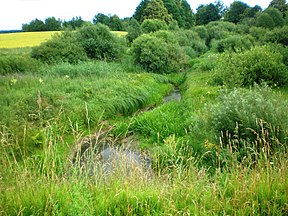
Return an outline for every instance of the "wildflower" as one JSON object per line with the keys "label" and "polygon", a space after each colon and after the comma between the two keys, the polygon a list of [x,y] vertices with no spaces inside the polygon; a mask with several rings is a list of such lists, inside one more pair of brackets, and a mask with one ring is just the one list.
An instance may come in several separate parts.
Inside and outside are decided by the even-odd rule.
{"label": "wildflower", "polygon": [[10,86],[12,86],[16,84],[17,83],[17,79],[14,78],[10,80]]}
{"label": "wildflower", "polygon": [[41,78],[39,78],[39,83],[42,84],[44,83],[44,80]]}

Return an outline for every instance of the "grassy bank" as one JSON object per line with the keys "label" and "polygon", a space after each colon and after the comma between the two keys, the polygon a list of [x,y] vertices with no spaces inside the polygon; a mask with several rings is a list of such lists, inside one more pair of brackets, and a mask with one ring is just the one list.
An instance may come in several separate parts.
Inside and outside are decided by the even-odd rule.
{"label": "grassy bank", "polygon": [[[9,127],[1,127],[1,198],[0,211],[2,215],[83,215],[216,215],[284,215],[288,213],[287,202],[288,183],[287,154],[279,152],[271,157],[264,152],[250,154],[250,159],[256,155],[259,159],[256,163],[249,159],[244,163],[238,160],[238,152],[231,152],[229,158],[229,166],[214,167],[215,171],[212,175],[209,166],[198,166],[204,163],[202,159],[213,151],[213,146],[205,146],[205,140],[209,138],[209,131],[203,131],[200,123],[206,119],[205,106],[214,103],[219,93],[219,87],[209,86],[206,82],[209,73],[191,72],[187,74],[185,85],[180,86],[183,93],[181,101],[161,105],[161,98],[171,89],[171,85],[167,82],[168,78],[145,74],[124,73],[118,65],[116,74],[114,65],[100,63],[93,66],[99,74],[89,74],[87,69],[92,65],[82,66],[89,75],[75,72],[69,78],[62,74],[55,75],[52,68],[43,75],[14,77],[17,81],[14,86],[9,86],[10,76],[1,81],[7,84],[5,91],[11,92],[10,96],[20,103],[25,98],[23,89],[29,88],[34,99],[35,119],[31,122],[23,119],[23,124],[31,124],[28,128],[19,130],[26,134],[31,125],[41,129],[42,133],[38,148],[32,147],[34,154],[28,155],[22,151],[21,140],[26,139],[26,145],[32,142],[27,140],[30,136],[21,138],[10,128],[16,125],[8,123],[13,113],[5,117]],[[141,175],[136,170],[129,177],[113,176],[105,183],[97,178],[75,174],[67,175],[67,165],[72,143],[77,142],[89,130],[101,132],[104,127],[92,128],[93,111],[100,104],[115,107],[104,114],[106,109],[102,109],[99,125],[106,124],[102,120],[108,119],[117,125],[126,121],[132,123],[136,119],[140,122],[150,118],[150,126],[155,128],[155,138],[144,129],[136,130],[139,126],[137,124],[127,130],[138,135],[139,142],[150,144],[144,147],[152,152],[154,161],[163,162],[162,166],[158,167],[152,178]],[[103,94],[100,89],[107,93],[107,88],[123,100],[120,92],[124,90],[125,99],[135,108],[135,98],[144,96],[136,94],[144,90],[146,96],[140,107],[160,105],[151,111],[140,113],[133,117],[123,111],[123,105],[117,100],[110,101],[107,95],[98,99]],[[44,96],[48,89],[52,91],[50,105],[54,115],[44,118]],[[82,108],[84,126],[70,116],[77,100]],[[175,118],[176,130],[168,127],[163,130],[163,125]],[[93,92],[81,92],[87,79],[91,85]],[[86,111],[94,100],[98,102],[92,110]],[[177,118],[185,120],[184,131],[182,134],[183,124],[179,125]],[[216,159],[222,160],[220,154],[215,154]],[[58,68],[64,67],[68,72],[69,64]],[[129,92],[125,91],[127,85],[129,85]],[[68,85],[70,91],[64,91]],[[95,88],[101,82],[101,87]],[[44,82],[39,82],[40,77]],[[150,88],[146,88],[148,82]],[[67,117],[68,121],[61,117]],[[58,103],[62,104],[55,108]],[[164,117],[159,121],[160,116]]]}
{"label": "grassy bank", "polygon": [[[137,66],[133,65],[128,58],[118,62],[91,61],[74,65],[63,63],[49,66],[41,64],[35,69],[20,73],[13,69],[11,73],[1,75],[0,80],[0,122],[0,215],[285,215],[288,211],[287,128],[287,88],[272,89],[264,85],[247,88],[228,88],[211,84],[212,71],[197,69],[172,75],[147,73]],[[107,181],[103,181],[104,176],[88,176],[77,169],[74,173],[70,162],[76,144],[89,135],[96,137],[105,132],[108,139],[119,145],[128,145],[152,159],[153,175],[145,175],[135,168],[128,176],[118,173],[111,175]],[[163,98],[176,87],[181,91],[181,100],[165,103]],[[29,55],[29,49],[12,50],[19,55]]]}

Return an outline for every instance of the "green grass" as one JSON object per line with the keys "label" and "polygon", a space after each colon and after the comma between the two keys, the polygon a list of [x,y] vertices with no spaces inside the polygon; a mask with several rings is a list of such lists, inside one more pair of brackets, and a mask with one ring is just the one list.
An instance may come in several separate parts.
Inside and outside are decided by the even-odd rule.
{"label": "green grass", "polygon": [[58,128],[65,128],[68,132],[71,124],[76,125],[83,130],[85,130],[96,127],[100,121],[119,116],[126,116],[146,106],[152,106],[162,101],[162,96],[171,90],[171,84],[159,83],[152,75],[145,73],[126,73],[124,68],[119,64],[113,63],[110,64],[98,62],[99,63],[87,63],[73,67],[67,64],[59,65],[45,69],[40,74],[31,74],[23,75],[19,74],[9,75],[1,78],[0,83],[0,91],[6,93],[1,95],[0,103],[2,111],[0,115],[0,124],[6,126],[19,141],[24,146],[29,146],[33,149],[34,147],[41,146],[41,128],[54,121]]}
{"label": "green grass", "polygon": [[[17,73],[1,76],[0,83],[0,106],[0,215],[7,215],[288,215],[288,209],[288,168],[287,151],[278,151],[273,155],[269,155],[267,151],[249,153],[244,161],[238,160],[239,153],[228,148],[219,149],[215,132],[206,126],[210,115],[207,107],[217,103],[220,87],[209,85],[210,72],[192,71],[186,74],[170,75],[149,74],[138,68],[130,65],[128,61],[123,63],[89,62],[76,65],[62,64],[42,68],[36,72]],[[110,177],[109,181],[103,182],[98,177],[82,176],[71,172],[68,159],[76,143],[87,135],[110,130],[112,138],[119,141],[128,137],[137,142],[139,150],[146,150],[153,160],[154,176],[150,177],[142,175],[135,169],[130,176],[115,175]],[[163,105],[163,97],[171,91],[174,85],[178,86],[182,94],[181,102],[174,101]],[[237,142],[237,137],[230,137],[230,143]],[[264,137],[259,137],[258,142],[267,141]],[[285,99],[286,90],[280,89]],[[258,159],[255,164],[254,157]]]}

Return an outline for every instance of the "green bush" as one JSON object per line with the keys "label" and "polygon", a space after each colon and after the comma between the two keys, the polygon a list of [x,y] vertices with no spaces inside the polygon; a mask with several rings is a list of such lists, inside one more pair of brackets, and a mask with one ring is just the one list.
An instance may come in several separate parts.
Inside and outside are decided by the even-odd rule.
{"label": "green bush", "polygon": [[82,28],[77,32],[76,31],[76,36],[77,40],[82,48],[84,49],[87,55],[90,59],[107,60],[113,60],[119,58],[122,52],[121,44],[119,38],[113,34],[111,32],[108,27],[102,24],[99,23],[95,25],[89,25]]}
{"label": "green bush", "polygon": [[146,19],[146,21],[145,19],[141,25],[141,28],[143,33],[148,33],[155,32],[161,30],[168,30],[168,26],[167,25],[164,21],[156,19]]}
{"label": "green bush", "polygon": [[206,42],[207,42],[209,38],[209,34],[207,28],[204,26],[197,26],[193,28],[193,32],[194,30],[200,37],[202,39]]}
{"label": "green bush", "polygon": [[282,86],[287,84],[288,71],[286,66],[283,61],[283,55],[278,51],[268,46],[263,46],[261,47],[255,47],[250,50],[240,53],[225,53],[219,56],[217,65],[214,70],[215,73],[214,80],[217,84],[233,86],[251,86],[255,84],[255,83],[259,84],[265,82],[269,85],[275,85]]}
{"label": "green bush", "polygon": [[257,19],[257,25],[258,27],[262,27],[272,29],[276,27],[281,27],[284,25],[285,21],[284,21],[282,13],[277,9],[272,7],[268,7]]}
{"label": "green bush", "polygon": [[212,40],[218,40],[226,38],[230,36],[231,35],[235,34],[237,27],[235,24],[229,22],[217,21],[213,21],[206,25],[207,30],[209,34],[207,42],[208,46],[210,44]]}
{"label": "green bush", "polygon": [[162,38],[158,38],[152,35],[143,35],[134,40],[132,47],[132,51],[134,58],[135,63],[140,65],[146,70],[151,72],[160,73],[167,73],[176,72],[180,70],[185,66],[187,61],[186,56],[183,51],[177,43],[173,44],[172,43],[168,43]]}
{"label": "green bush", "polygon": [[31,54],[32,58],[38,59],[45,63],[52,64],[63,62],[67,62],[72,64],[76,64],[80,61],[84,61],[88,60],[87,56],[84,49],[80,46],[79,42],[76,40],[75,33],[71,32],[65,32],[61,34],[58,34],[55,36],[50,40],[41,44],[40,46],[33,48]]}
{"label": "green bush", "polygon": [[129,42],[131,42],[135,39],[142,34],[141,26],[140,25],[135,18],[132,17],[128,22],[127,33],[128,31],[128,33],[126,37]]}
{"label": "green bush", "polygon": [[220,53],[227,51],[232,52],[237,52],[247,50],[251,48],[254,44],[254,41],[252,37],[251,36],[249,36],[234,35],[227,38],[216,41],[213,42],[212,47],[213,50]]}
{"label": "green bush", "polygon": [[264,37],[268,30],[266,29],[261,27],[257,27],[253,26],[254,27],[251,27],[249,31],[250,31],[250,35],[256,39],[258,41],[262,41],[260,42],[264,41]]}
{"label": "green bush", "polygon": [[189,65],[193,68],[191,69],[202,71],[210,71],[214,69],[217,64],[219,54],[206,53],[206,54],[200,56],[200,57],[191,60]]}
{"label": "green bush", "polygon": [[[205,40],[201,39],[197,32],[190,30],[180,30],[174,32],[175,37],[178,41],[179,45],[182,47],[189,47],[191,48],[196,52],[197,56],[206,52],[208,49],[205,43]],[[188,54],[190,56],[188,51],[187,55]]]}
{"label": "green bush", "polygon": [[265,40],[266,42],[270,42],[282,44],[286,46],[288,46],[288,27],[287,25],[281,28],[278,28],[271,31],[268,31],[265,35]]}
{"label": "green bush", "polygon": [[243,148],[244,142],[252,144],[258,141],[259,149],[266,146],[259,146],[266,143],[261,143],[260,140],[261,140],[276,146],[269,146],[275,148],[280,143],[285,144],[288,134],[288,116],[286,111],[288,104],[287,100],[283,100],[280,95],[274,92],[270,88],[257,86],[251,89],[235,89],[230,92],[224,91],[221,92],[219,98],[218,103],[210,107],[208,110],[210,117],[208,123],[216,132],[218,137],[222,137],[223,144],[228,144],[229,139],[236,139],[240,142],[233,143],[241,146],[231,146],[237,148]]}
{"label": "green bush", "polygon": [[1,55],[0,58],[0,75],[5,75],[7,74],[21,72],[19,73],[28,72],[34,72],[38,70],[40,66],[41,65],[39,61],[36,60],[31,58],[30,56],[22,55]]}

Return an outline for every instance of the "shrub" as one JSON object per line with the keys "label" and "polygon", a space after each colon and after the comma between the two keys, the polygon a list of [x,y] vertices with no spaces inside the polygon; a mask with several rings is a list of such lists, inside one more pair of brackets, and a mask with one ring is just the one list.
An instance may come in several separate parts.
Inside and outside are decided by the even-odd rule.
{"label": "shrub", "polygon": [[102,24],[99,23],[95,25],[89,25],[84,27],[80,29],[79,30],[76,34],[77,41],[79,41],[80,45],[85,51],[88,57],[92,59],[105,60],[113,60],[119,58],[122,50],[121,48],[120,41],[116,36],[112,34],[108,27]]}
{"label": "shrub", "polygon": [[216,41],[212,44],[212,49],[217,52],[221,53],[227,51],[231,52],[236,52],[243,51],[249,49],[253,46],[254,43],[253,38],[248,36],[235,35],[227,38]]}
{"label": "shrub", "polygon": [[164,21],[156,19],[146,19],[146,21],[145,19],[141,25],[141,28],[143,33],[148,33],[155,32],[161,30],[167,30],[168,28],[167,24]]}
{"label": "shrub", "polygon": [[41,44],[40,46],[33,48],[31,54],[32,58],[38,59],[42,61],[43,62],[50,64],[63,62],[67,62],[73,64],[77,63],[80,61],[84,61],[88,59],[84,50],[80,45],[78,41],[76,40],[75,35],[73,32],[63,32],[65,33],[55,35],[52,39],[48,41]]}
{"label": "shrub", "polygon": [[268,7],[257,19],[257,26],[260,27],[272,29],[276,27],[280,27],[283,26],[285,21],[284,21],[282,13],[277,9],[272,7]]}
{"label": "shrub", "polygon": [[264,39],[265,34],[267,33],[267,29],[259,27],[256,27],[254,26],[250,28],[250,35],[254,37],[257,41],[263,41]]}
{"label": "shrub", "polygon": [[146,70],[151,72],[160,73],[168,73],[175,72],[179,70],[184,67],[187,61],[185,56],[183,52],[180,48],[178,44],[167,43],[163,38],[158,38],[152,35],[143,35],[134,40],[132,47],[132,51],[134,58],[135,63],[140,65]]}
{"label": "shrub", "polygon": [[283,55],[278,51],[268,46],[264,46],[260,47],[255,47],[250,50],[246,51],[242,53],[225,53],[221,55],[218,59],[217,65],[214,70],[215,74],[214,80],[217,84],[233,86],[251,86],[255,83],[259,84],[265,82],[270,85],[275,85],[281,86],[285,85],[288,77],[286,65],[283,62]]}
{"label": "shrub", "polygon": [[193,32],[194,31],[198,34],[200,38],[204,40],[206,42],[208,40],[209,36],[207,29],[205,26],[197,26],[193,28]]}
{"label": "shrub", "polygon": [[[205,43],[205,40],[201,39],[197,32],[195,32],[191,30],[180,30],[175,32],[174,33],[176,39],[177,37],[178,42],[181,47],[186,47],[185,50],[188,47],[192,48],[196,53],[199,57],[199,55],[205,53],[208,49]],[[186,53],[190,56],[188,53],[190,52]]]}
{"label": "shrub", "polygon": [[23,72],[34,72],[38,70],[41,64],[40,63],[40,62],[34,59],[30,59],[32,58],[30,56],[22,55],[4,55],[0,57],[0,75],[4,75],[12,73]]}
{"label": "shrub", "polygon": [[128,33],[126,37],[129,42],[131,42],[135,39],[142,34],[141,26],[140,25],[135,18],[132,17],[128,22],[129,24],[127,28],[127,31]]}
{"label": "shrub", "polygon": [[209,43],[213,40],[218,40],[226,38],[234,34],[237,28],[235,24],[229,22],[217,21],[213,21],[213,22],[208,23],[206,27],[209,34],[208,41],[207,39],[207,44],[211,44]]}
{"label": "shrub", "polygon": [[268,42],[278,43],[282,44],[286,46],[288,46],[288,27],[287,25],[281,28],[278,28],[271,31],[268,31],[265,35],[265,41]]}
{"label": "shrub", "polygon": [[[256,86],[251,89],[235,89],[230,92],[224,91],[221,92],[219,98],[218,103],[212,106],[208,110],[210,117],[208,123],[216,132],[218,137],[222,136],[224,144],[228,144],[227,138],[235,139],[236,137],[240,141],[244,141],[244,142],[233,143],[240,146],[231,146],[237,148],[242,148],[245,141],[246,142],[255,144],[256,140],[264,139],[269,143],[276,146],[269,146],[275,148],[280,143],[285,144],[288,134],[288,116],[286,110],[288,103],[284,100],[276,93],[266,86],[267,87],[262,87]],[[260,141],[257,145],[261,145]],[[258,146],[259,148],[265,146]]]}

